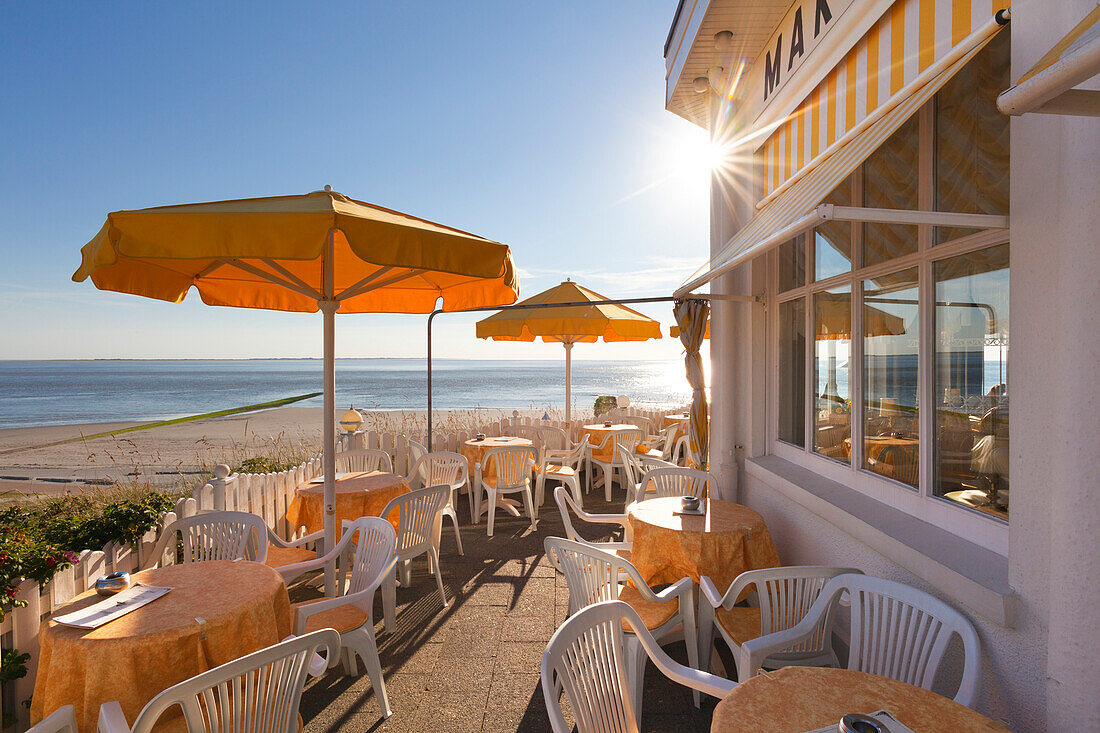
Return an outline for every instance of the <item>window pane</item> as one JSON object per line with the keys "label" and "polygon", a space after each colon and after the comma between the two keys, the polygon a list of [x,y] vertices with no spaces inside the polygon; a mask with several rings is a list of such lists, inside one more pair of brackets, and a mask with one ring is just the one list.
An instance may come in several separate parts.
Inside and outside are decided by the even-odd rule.
{"label": "window pane", "polygon": [[850,415],[851,405],[849,381],[849,366],[851,327],[851,298],[850,285],[814,294],[815,357],[814,376],[816,407],[814,414],[814,451],[845,462],[850,462]]}
{"label": "window pane", "polygon": [[[863,205],[872,208],[919,210],[918,189],[918,117],[914,115],[868,158],[863,167]],[[907,225],[866,223],[864,228],[863,265],[868,266],[916,252],[918,247],[917,226]]]}
{"label": "window pane", "polygon": [[806,323],[805,298],[779,303],[779,372],[778,395],[779,408],[778,423],[778,439],[801,447],[805,447],[805,426],[806,386],[805,377],[806,343],[805,337]]}
{"label": "window pane", "polygon": [[999,516],[1008,516],[1009,490],[1009,395],[1008,386],[1009,304],[1009,246],[1005,244],[935,263],[936,319],[936,363],[934,393],[937,401],[935,494]]}
{"label": "window pane", "polygon": [[912,268],[863,282],[864,294],[863,319],[864,369],[864,454],[861,462],[864,468],[914,487],[918,486],[919,445],[918,440],[918,355],[919,343],[918,270]]}
{"label": "window pane", "polygon": [[[852,236],[852,223],[831,221],[815,229],[815,280],[819,281],[851,270]],[[826,197],[824,202],[842,206],[852,206],[851,190],[853,186],[849,177]]]}
{"label": "window pane", "polygon": [[801,287],[806,284],[806,252],[805,239],[802,235],[792,240],[784,243],[779,248],[779,293],[795,288]]}
{"label": "window pane", "polygon": [[[1009,29],[1005,28],[936,95],[935,180],[936,210],[967,213],[1008,214],[1009,190],[1009,117],[1001,114],[995,105],[998,91],[1009,87]],[[975,229],[937,228],[934,240],[937,244],[973,233]]]}

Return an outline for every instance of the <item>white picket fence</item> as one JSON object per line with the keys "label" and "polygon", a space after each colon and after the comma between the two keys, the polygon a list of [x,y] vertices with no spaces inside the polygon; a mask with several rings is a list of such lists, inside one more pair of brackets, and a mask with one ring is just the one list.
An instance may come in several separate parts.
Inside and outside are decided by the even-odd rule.
{"label": "white picket fence", "polygon": [[[177,519],[212,510],[237,510],[258,514],[279,537],[291,540],[299,530],[288,525],[284,516],[297,487],[323,473],[322,460],[317,456],[292,469],[276,473],[227,475],[225,468],[204,485],[195,489],[191,498],[181,498],[171,511],[159,517],[156,528],[145,534],[138,548],[113,543],[99,550],[83,550],[78,564],[61,572],[43,586],[32,580],[25,581],[19,586],[17,600],[28,602],[26,606],[10,609],[0,625],[0,648],[30,654],[26,676],[6,684],[0,694],[0,713],[7,712],[16,717],[15,731],[25,730],[29,725],[29,712],[22,702],[29,700],[33,690],[39,650],[38,632],[41,621],[55,609],[92,587],[99,576],[116,570],[135,571],[141,566],[165,527]],[[581,428],[594,418],[580,418],[569,423],[521,417],[501,420],[475,430],[434,434],[432,449],[459,452],[464,442],[480,432],[490,436],[507,435],[510,429],[519,425],[550,425],[564,429],[575,440]],[[407,475],[411,466],[408,435],[370,431],[358,436],[340,435],[342,447],[350,447],[350,440],[359,439],[369,448],[381,449],[390,454],[395,472]],[[616,419],[647,418],[659,429],[662,416],[670,412],[625,408],[600,417]],[[410,438],[426,446],[425,435],[415,435]]]}

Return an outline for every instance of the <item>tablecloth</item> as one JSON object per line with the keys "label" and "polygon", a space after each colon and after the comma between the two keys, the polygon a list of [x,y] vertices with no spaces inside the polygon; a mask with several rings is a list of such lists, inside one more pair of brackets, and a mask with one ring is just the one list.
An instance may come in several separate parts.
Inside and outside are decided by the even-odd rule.
{"label": "tablecloth", "polygon": [[[406,479],[398,474],[383,472],[359,472],[345,475],[335,481],[336,497],[336,521],[337,537],[341,537],[341,527],[344,520],[353,521],[364,516],[378,516],[390,500],[409,491],[410,487]],[[324,484],[305,484],[299,488],[287,511],[286,518],[292,527],[304,526],[309,533],[324,529]],[[389,519],[396,527],[397,517],[395,512]]]}

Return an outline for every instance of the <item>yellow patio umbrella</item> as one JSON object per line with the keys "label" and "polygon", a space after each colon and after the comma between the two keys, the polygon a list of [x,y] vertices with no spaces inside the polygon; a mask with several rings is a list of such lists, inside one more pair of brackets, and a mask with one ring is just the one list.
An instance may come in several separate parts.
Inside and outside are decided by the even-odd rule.
{"label": "yellow patio umbrella", "polygon": [[[839,295],[828,293],[821,293],[816,296],[819,309],[816,320],[817,339],[844,340],[851,338],[851,302],[847,295]],[[895,315],[870,306],[864,306],[864,331],[870,337],[905,334],[904,319]],[[669,329],[670,337],[679,338],[681,329],[673,324]],[[711,324],[709,318],[706,325],[704,339],[711,339]]]}
{"label": "yellow patio umbrella", "polygon": [[[571,352],[573,344],[579,342],[591,343],[601,339],[608,342],[625,341],[641,341],[661,338],[661,327],[659,322],[567,279],[562,283],[523,301],[513,307],[482,320],[476,324],[476,337],[504,341],[532,341],[541,337],[544,342],[558,342],[564,345],[566,357],[566,421],[570,421],[571,405]],[[578,303],[582,304],[555,308],[523,308],[524,305],[544,305],[556,303]]]}
{"label": "yellow patio umbrella", "polygon": [[327,187],[309,194],[178,205],[110,213],[97,235],[81,249],[82,262],[72,279],[77,282],[90,278],[97,288],[179,303],[193,286],[208,305],[300,312],[322,311],[324,328],[324,435],[325,547],[334,547],[335,403],[334,353],[335,313],[429,313],[442,298],[444,310],[511,304],[519,294],[510,248],[472,234],[350,198]]}

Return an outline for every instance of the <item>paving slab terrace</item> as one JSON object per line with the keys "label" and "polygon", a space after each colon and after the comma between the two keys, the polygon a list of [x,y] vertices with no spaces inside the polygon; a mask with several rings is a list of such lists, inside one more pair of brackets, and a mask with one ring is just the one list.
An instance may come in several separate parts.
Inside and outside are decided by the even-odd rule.
{"label": "paving slab terrace", "polygon": [[[425,556],[414,561],[411,587],[397,589],[397,630],[387,634],[383,628],[380,594],[376,594],[376,636],[393,716],[383,721],[367,674],[347,678],[339,667],[308,684],[300,707],[307,733],[341,730],[368,731],[484,731],[493,733],[551,731],[540,683],[541,656],[553,632],[568,614],[567,584],[545,557],[543,542],[548,536],[565,536],[560,515],[549,491],[534,532],[525,516],[517,518],[498,510],[494,537],[487,538],[485,521],[471,526],[465,496],[456,505],[465,555],[459,555],[449,520],[445,519],[441,549],[442,576],[450,605],[444,608]],[[704,696],[701,710],[694,707],[690,690],[667,680],[651,664],[647,666],[642,731],[707,731],[716,700]],[[605,504],[601,490],[584,496],[586,511],[622,512],[622,498]],[[315,576],[291,586],[292,602],[320,596],[320,579]],[[609,538],[606,525],[576,524],[580,533],[589,538]],[[676,660],[686,662],[685,644],[678,642],[664,647]],[[564,696],[561,701],[568,721],[572,721]]]}

